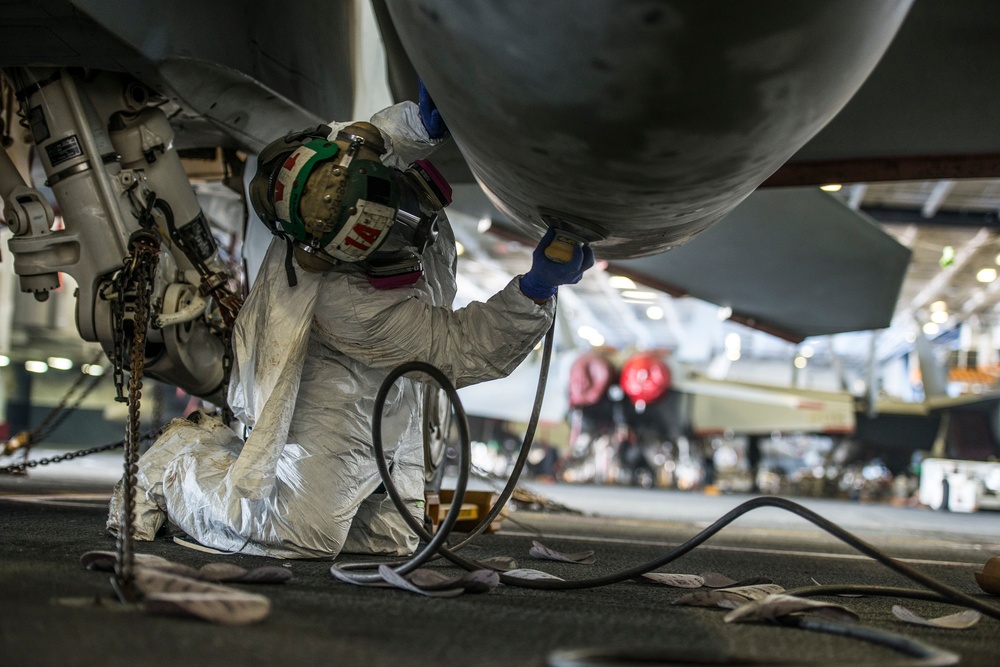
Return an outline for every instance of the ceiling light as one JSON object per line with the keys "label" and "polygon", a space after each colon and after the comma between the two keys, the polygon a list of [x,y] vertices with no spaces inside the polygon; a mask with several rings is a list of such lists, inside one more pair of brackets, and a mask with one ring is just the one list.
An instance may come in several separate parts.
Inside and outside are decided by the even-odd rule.
{"label": "ceiling light", "polygon": [[987,267],[980,270],[976,275],[976,279],[980,282],[984,283],[988,283],[994,281],[997,277],[997,270],[991,267]]}
{"label": "ceiling light", "polygon": [[626,290],[621,293],[623,298],[638,300],[654,300],[658,297],[656,293],[647,291],[630,290]]}
{"label": "ceiling light", "polygon": [[612,288],[630,290],[636,289],[636,284],[629,278],[625,276],[620,276],[616,275],[609,278],[608,283]]}
{"label": "ceiling light", "polygon": [[73,363],[71,359],[60,357],[50,357],[47,359],[47,363],[50,368],[61,370],[69,370],[73,368]]}
{"label": "ceiling light", "polygon": [[602,334],[593,327],[587,325],[583,325],[578,328],[577,333],[580,337],[587,341],[592,347],[600,347],[606,344],[606,340]]}
{"label": "ceiling light", "polygon": [[931,313],[930,318],[931,322],[939,324],[943,324],[947,322],[949,318],[949,314],[945,311],[936,311]]}
{"label": "ceiling light", "polygon": [[940,300],[933,302],[930,306],[930,311],[947,311],[947,306],[946,302]]}
{"label": "ceiling light", "polygon": [[95,364],[84,364],[81,368],[82,372],[87,375],[96,377],[104,374],[105,370],[103,366]]}
{"label": "ceiling light", "polygon": [[799,354],[803,357],[807,358],[811,358],[814,354],[814,349],[809,345],[805,345],[800,348]]}
{"label": "ceiling light", "polygon": [[729,333],[725,339],[725,346],[728,351],[732,349],[739,350],[741,347],[741,339],[738,333]]}
{"label": "ceiling light", "polygon": [[48,371],[48,365],[44,362],[36,360],[29,360],[24,363],[24,367],[28,372],[37,373],[44,373]]}
{"label": "ceiling light", "polygon": [[940,332],[940,326],[933,322],[928,322],[923,325],[922,329],[925,334],[930,335],[934,335]]}
{"label": "ceiling light", "polygon": [[647,317],[652,320],[661,320],[664,316],[664,312],[662,308],[658,306],[651,306],[647,308],[646,313]]}
{"label": "ceiling light", "polygon": [[724,321],[729,319],[732,315],[733,312],[731,307],[727,306],[724,306],[719,308],[717,312],[717,316],[720,321]]}
{"label": "ceiling light", "polygon": [[10,363],[10,359],[8,356],[4,355],[0,355],[0,367],[5,367],[9,365]]}
{"label": "ceiling light", "polygon": [[486,233],[491,229],[492,225],[492,220],[488,217],[484,217],[479,220],[477,225],[477,229],[479,233]]}
{"label": "ceiling light", "polygon": [[741,357],[741,351],[737,348],[732,349],[728,349],[726,353],[726,358],[731,361],[738,361]]}
{"label": "ceiling light", "polygon": [[808,362],[807,358],[800,355],[795,357],[793,362],[795,367],[799,369],[803,369],[807,366]]}
{"label": "ceiling light", "polygon": [[820,187],[821,190],[827,192],[839,192],[842,188],[842,184],[827,184]]}

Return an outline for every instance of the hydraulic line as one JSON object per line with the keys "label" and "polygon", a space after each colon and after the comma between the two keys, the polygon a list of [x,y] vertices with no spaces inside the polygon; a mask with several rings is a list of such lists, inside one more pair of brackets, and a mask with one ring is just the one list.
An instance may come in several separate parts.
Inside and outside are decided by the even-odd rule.
{"label": "hydraulic line", "polygon": [[[468,570],[491,569],[477,562],[459,557],[454,552],[468,544],[490,526],[503,509],[516,487],[527,460],[536,430],[547,381],[554,341],[555,319],[545,335],[538,381],[531,413],[518,455],[507,483],[486,515],[460,542],[449,548],[441,546],[432,551],[429,542],[409,560],[387,564],[401,572],[404,566],[408,572],[416,568],[411,564],[416,560],[422,563],[441,556]],[[386,377],[376,397],[372,431],[376,462],[383,480],[389,475],[384,458],[384,448],[381,439],[381,419],[387,394],[396,380],[407,372],[425,370],[434,377],[452,402],[460,433],[468,431],[467,419],[456,391],[450,381],[434,366],[420,362],[412,362],[396,368]],[[365,563],[333,565],[330,570],[336,577],[356,584],[377,583],[383,581],[377,574],[363,575],[348,573],[358,570],[370,569],[373,565]],[[471,467],[471,443],[462,442],[462,453],[467,445],[470,453],[460,455],[459,468],[460,481],[464,472],[466,481]],[[392,482],[384,487],[397,508],[403,507],[403,502]],[[466,484],[463,482],[461,496],[456,489],[448,516],[462,505]],[[417,533],[423,540],[432,540],[422,524]],[[413,529],[416,520],[407,512],[403,517]],[[441,534],[447,522],[447,516],[434,537]],[[447,539],[447,533],[441,542]]]}
{"label": "hydraulic line", "polygon": [[546,387],[553,347],[555,319],[545,335],[536,392],[531,413],[519,451],[507,483],[500,493],[497,499],[485,517],[459,542],[450,548],[453,552],[463,547],[489,527],[501,512],[514,491],[527,461],[539,418]]}
{"label": "hydraulic line", "polygon": [[[383,480],[389,480],[385,487],[388,493],[408,524],[419,526],[419,533],[429,541],[407,561],[392,564],[393,569],[400,575],[405,575],[428,561],[439,552],[447,552],[443,545],[459,516],[467,485],[471,460],[471,440],[469,435],[467,418],[456,389],[447,377],[437,368],[425,362],[408,362],[396,367],[389,373],[376,396],[372,433],[375,444],[377,467]],[[381,422],[387,395],[396,380],[409,372],[421,372],[431,376],[447,394],[452,404],[460,434],[459,473],[454,494],[454,501],[434,537],[427,533],[420,522],[406,509],[405,502],[392,482],[382,445]],[[359,568],[340,568],[333,566],[330,571],[337,578],[359,584],[374,584],[384,581],[379,574],[348,574],[346,570]],[[483,569],[469,563],[473,569]]]}
{"label": "hydraulic line", "polygon": [[[720,656],[646,649],[594,648],[555,651],[548,656],[547,667],[571,667],[680,666],[722,665],[767,666],[795,665],[799,666],[843,664],[839,661],[809,662],[798,658],[786,660],[773,658],[747,659],[734,656]],[[837,623],[797,616],[778,619],[777,623],[801,629],[866,641],[888,648],[912,657],[905,660],[878,660],[878,667],[949,667],[960,664],[960,657],[952,652],[946,651],[905,636],[862,626]]]}
{"label": "hydraulic line", "polygon": [[826,596],[866,596],[889,597],[915,599],[950,604],[959,604],[936,592],[918,589],[872,585],[822,585],[803,587],[787,590],[783,594],[801,597]]}
{"label": "hydraulic line", "polygon": [[[454,386],[435,366],[422,362],[409,362],[394,369],[387,375],[376,397],[372,431],[376,460],[386,491],[411,529],[428,543],[406,562],[393,565],[398,573],[405,574],[432,558],[436,552],[451,562],[467,570],[496,569],[457,555],[454,551],[443,546],[464,498],[471,452],[466,416]],[[408,372],[422,372],[431,376],[448,395],[455,411],[460,433],[459,480],[449,513],[435,535],[428,533],[421,522],[406,510],[404,501],[392,481],[385,460],[381,428],[382,415],[387,396],[395,381]],[[704,530],[660,557],[628,569],[600,577],[579,580],[525,579],[499,573],[499,580],[506,585],[543,590],[575,590],[598,587],[629,580],[673,562],[699,546],[745,513],[764,507],[775,507],[796,514],[866,555],[940,595],[940,600],[973,609],[1000,621],[1000,609],[955,589],[893,558],[849,532],[798,503],[780,497],[764,496],[749,500],[728,512]],[[371,563],[333,564],[331,571],[337,578],[359,584],[373,584],[383,581],[378,574],[355,574],[355,570],[372,568]],[[531,444],[528,434],[533,435],[537,423],[543,391],[538,391],[536,395],[528,430],[517,463],[523,464]],[[552,332],[551,328],[546,337],[547,353],[544,357],[540,383],[547,377]],[[507,498],[520,477],[521,469],[516,463],[505,491]],[[480,524],[489,525],[506,500],[503,496]],[[809,589],[807,594],[824,594]],[[876,590],[882,587],[865,587],[869,590]],[[468,543],[468,538],[459,545]]]}

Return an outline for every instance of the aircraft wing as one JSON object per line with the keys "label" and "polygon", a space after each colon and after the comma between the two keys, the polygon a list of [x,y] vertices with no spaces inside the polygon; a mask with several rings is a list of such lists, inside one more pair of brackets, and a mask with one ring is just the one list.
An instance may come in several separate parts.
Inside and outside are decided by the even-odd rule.
{"label": "aircraft wing", "polygon": [[864,215],[854,211],[838,199],[815,188],[780,188],[757,190],[722,221],[683,246],[657,256],[611,261],[609,269],[674,294],[684,294],[732,308],[734,320],[794,341],[811,336],[888,327],[890,323],[911,253]]}
{"label": "aircraft wing", "polygon": [[[654,256],[610,261],[608,270],[677,296],[687,295],[732,308],[734,320],[795,342],[810,336],[888,327],[911,253],[863,214],[846,207],[840,200],[813,187],[759,189],[721,221],[685,245]],[[476,186],[458,186],[453,206],[476,218],[491,217],[493,232],[528,243],[534,242],[491,205]]]}
{"label": "aircraft wing", "polygon": [[742,434],[750,433],[768,435],[776,431],[836,434],[852,433],[855,426],[855,400],[847,393],[808,391],[800,389],[712,380],[705,378],[688,378],[679,382],[676,389],[691,396],[690,419],[693,433],[700,436],[723,433],[729,430]]}

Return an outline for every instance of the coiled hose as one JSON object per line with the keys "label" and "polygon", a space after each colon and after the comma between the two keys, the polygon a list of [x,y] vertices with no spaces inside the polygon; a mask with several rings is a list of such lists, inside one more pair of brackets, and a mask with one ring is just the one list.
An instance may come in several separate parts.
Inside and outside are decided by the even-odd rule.
{"label": "coiled hose", "polygon": [[[409,560],[390,564],[396,572],[403,576],[439,555],[465,570],[498,569],[455,554],[493,522],[512,494],[527,460],[539,416],[550,364],[554,335],[554,324],[546,334],[537,391],[524,439],[509,480],[491,510],[461,542],[450,548],[443,546],[458,517],[466,490],[471,460],[471,447],[467,418],[456,390],[451,382],[439,369],[425,362],[407,362],[393,369],[384,380],[376,397],[372,431],[376,462],[386,491],[409,526],[426,543]],[[416,372],[429,375],[450,398],[459,432],[458,478],[451,507],[435,534],[431,535],[420,521],[411,515],[393,482],[385,461],[381,422],[387,395],[396,381],[405,374]],[[598,587],[633,579],[675,561],[702,544],[742,515],[761,507],[775,507],[796,514],[878,562],[924,586],[931,591],[875,586],[816,586],[787,591],[793,596],[832,595],[845,592],[926,599],[965,606],[1000,621],[1000,609],[945,584],[893,558],[832,522],[799,504],[784,498],[765,496],[752,499],[733,509],[687,541],[657,558],[619,572],[599,577],[575,580],[525,579],[498,572],[500,581],[506,585],[543,590],[575,590]],[[904,664],[908,667],[944,667],[958,663],[958,656],[892,633],[800,618],[783,621],[783,623],[805,629],[867,640],[898,650],[916,658],[904,663],[882,663],[882,667]],[[566,667],[584,665],[718,664],[715,660],[705,661],[695,656],[664,656],[632,651],[579,650],[555,652],[549,656],[549,665]],[[383,582],[379,574],[358,572],[373,567],[371,563],[333,564],[331,571],[339,579],[362,585]],[[762,663],[735,660],[725,664],[777,664],[773,660]]]}

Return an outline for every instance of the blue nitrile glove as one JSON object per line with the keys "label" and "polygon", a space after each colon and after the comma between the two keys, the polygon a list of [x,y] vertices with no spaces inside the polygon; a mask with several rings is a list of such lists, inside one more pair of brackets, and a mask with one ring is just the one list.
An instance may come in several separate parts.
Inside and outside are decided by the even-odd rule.
{"label": "blue nitrile glove", "polygon": [[448,133],[448,129],[441,115],[429,93],[420,79],[418,79],[419,89],[419,111],[422,122],[430,138],[435,139],[443,137]]}
{"label": "blue nitrile glove", "polygon": [[587,245],[577,245],[574,249],[572,259],[566,263],[555,262],[547,258],[544,253],[545,249],[553,239],[557,230],[550,227],[534,251],[531,270],[520,278],[520,290],[528,297],[537,300],[546,300],[554,295],[559,285],[574,284],[580,281],[584,272],[594,265],[594,257],[592,249]]}

